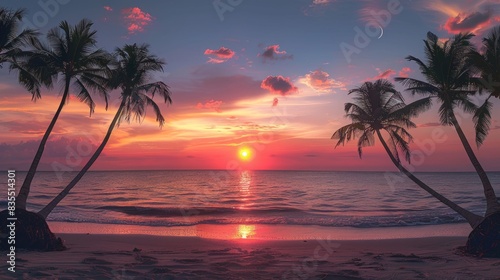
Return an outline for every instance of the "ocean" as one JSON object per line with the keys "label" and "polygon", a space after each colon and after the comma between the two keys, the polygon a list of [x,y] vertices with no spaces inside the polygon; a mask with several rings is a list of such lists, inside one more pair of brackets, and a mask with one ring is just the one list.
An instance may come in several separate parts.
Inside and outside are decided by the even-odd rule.
{"label": "ocean", "polygon": [[[397,173],[379,172],[322,172],[300,171],[108,171],[104,172],[95,171],[88,173],[50,215],[47,221],[56,223],[142,226],[162,228],[192,227],[198,225],[285,225],[344,228],[344,227],[365,229],[370,228],[405,227],[428,225],[461,224],[466,223],[461,217],[422,190],[414,183]],[[479,214],[485,213],[485,200],[478,176],[474,173],[416,173],[417,177],[463,207]],[[77,173],[38,172],[33,182],[28,208],[32,210],[39,210],[51,200]],[[500,172],[491,172],[488,176],[500,195]],[[17,184],[19,189],[26,172],[16,172]],[[6,174],[1,174],[2,184],[6,190]],[[6,196],[0,202],[3,209],[6,204]]]}

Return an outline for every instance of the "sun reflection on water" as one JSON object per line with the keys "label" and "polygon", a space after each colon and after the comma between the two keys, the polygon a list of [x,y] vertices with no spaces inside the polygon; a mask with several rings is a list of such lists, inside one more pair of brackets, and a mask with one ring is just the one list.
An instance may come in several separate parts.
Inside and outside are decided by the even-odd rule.
{"label": "sun reflection on water", "polygon": [[248,193],[250,191],[251,181],[251,176],[249,171],[241,171],[240,178],[239,187],[240,185],[240,191]]}
{"label": "sun reflection on water", "polygon": [[246,239],[255,236],[256,232],[256,228],[255,225],[239,225],[238,228],[237,238]]}

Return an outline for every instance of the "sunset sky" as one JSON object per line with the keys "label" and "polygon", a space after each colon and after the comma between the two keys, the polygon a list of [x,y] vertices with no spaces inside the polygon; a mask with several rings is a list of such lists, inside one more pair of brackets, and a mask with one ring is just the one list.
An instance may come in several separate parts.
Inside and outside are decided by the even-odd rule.
{"label": "sunset sky", "polygon": [[[164,73],[158,73],[152,79],[165,81],[172,90],[173,105],[160,105],[167,122],[161,130],[151,114],[141,123],[123,123],[116,129],[103,153],[94,165],[92,170],[151,169],[259,169],[310,170],[395,170],[380,144],[365,149],[363,159],[359,159],[355,143],[334,149],[335,142],[329,139],[335,130],[350,122],[344,117],[343,104],[351,100],[346,91],[366,81],[399,76],[422,77],[415,64],[403,59],[409,55],[424,58],[422,41],[430,30],[445,39],[461,31],[472,31],[478,36],[473,40],[478,45],[483,35],[493,26],[500,24],[500,4],[499,0],[375,1],[328,0],[303,0],[285,1],[243,0],[109,1],[36,1],[5,1],[1,4],[12,9],[27,8],[26,26],[37,27],[43,34],[63,20],[75,23],[84,17],[92,20],[98,36],[98,47],[110,51],[129,43],[148,43],[152,52],[167,62]],[[4,67],[0,72],[0,169],[27,170],[40,140],[60,101],[60,89],[43,91],[41,100],[32,103],[30,94],[17,84],[17,76]],[[43,171],[58,168],[78,171],[102,139],[117,108],[118,92],[112,92],[110,108],[106,112],[100,99],[94,115],[74,97],[65,106],[47,145],[40,167]],[[415,120],[419,127],[411,131],[417,141],[427,143],[424,149],[414,143],[413,150],[423,150],[426,156],[416,164],[416,171],[471,171],[472,167],[454,130],[438,124],[437,105]],[[500,171],[500,101],[495,99],[492,128],[488,139],[476,154],[487,170]],[[475,146],[471,116],[458,111],[463,117],[462,124],[471,142]],[[432,144],[432,132],[444,130],[444,141]],[[238,151],[245,146],[251,158],[239,158]],[[403,93],[407,101],[415,100],[409,93]],[[484,99],[483,95],[474,101],[479,105]],[[383,37],[377,38],[382,34],[377,25],[383,26]],[[366,36],[364,41],[359,38],[360,31]]]}

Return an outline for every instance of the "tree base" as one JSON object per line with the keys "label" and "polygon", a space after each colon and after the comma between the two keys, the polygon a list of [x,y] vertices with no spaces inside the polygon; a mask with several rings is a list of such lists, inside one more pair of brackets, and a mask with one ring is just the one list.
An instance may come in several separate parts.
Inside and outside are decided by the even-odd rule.
{"label": "tree base", "polygon": [[[22,209],[15,209],[15,216],[17,219],[15,222],[15,229],[12,230],[7,226],[13,222],[7,220],[9,217],[9,211],[5,210],[0,213],[0,250],[6,250],[10,249],[10,246],[15,246],[16,249],[23,249],[41,251],[58,251],[66,249],[61,239],[56,237],[50,230],[45,220],[41,216],[36,213],[27,211]],[[15,244],[9,244],[9,238],[15,231]]]}
{"label": "tree base", "polygon": [[480,257],[487,257],[500,258],[500,212],[496,212],[488,216],[477,226],[473,230],[470,234],[466,246],[466,253],[474,255]]}

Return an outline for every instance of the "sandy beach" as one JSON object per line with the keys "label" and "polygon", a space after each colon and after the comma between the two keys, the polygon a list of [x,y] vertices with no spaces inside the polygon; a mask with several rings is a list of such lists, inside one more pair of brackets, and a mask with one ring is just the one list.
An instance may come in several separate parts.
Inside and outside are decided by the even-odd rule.
{"label": "sandy beach", "polygon": [[[482,259],[466,257],[456,253],[456,248],[464,244],[464,237],[438,237],[411,239],[367,240],[304,240],[284,241],[241,239],[212,239],[193,237],[137,235],[59,234],[67,246],[67,250],[59,252],[31,252],[21,251],[17,252],[16,271],[9,279],[500,279],[500,259]],[[6,265],[2,269],[6,272]]]}

